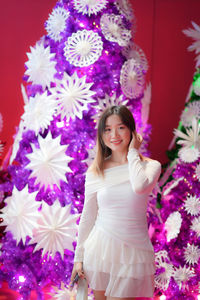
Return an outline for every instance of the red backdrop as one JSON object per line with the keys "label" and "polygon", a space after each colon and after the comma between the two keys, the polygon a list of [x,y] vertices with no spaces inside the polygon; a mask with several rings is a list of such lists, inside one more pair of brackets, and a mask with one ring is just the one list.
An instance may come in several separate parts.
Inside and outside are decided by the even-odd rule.
{"label": "red backdrop", "polygon": [[[191,40],[183,35],[182,30],[191,26],[191,20],[200,25],[199,15],[200,7],[200,0],[131,0],[137,20],[137,30],[135,38],[135,42],[143,49],[147,56],[150,66],[147,78],[152,84],[152,101],[150,111],[150,122],[153,127],[150,148],[153,157],[159,160],[163,163],[167,161],[165,152],[173,136],[173,128],[177,127],[182,109],[183,109],[185,100],[195,69],[194,54],[187,52],[187,47],[191,44]],[[13,140],[12,136],[23,112],[23,101],[20,87],[24,70],[24,64],[27,60],[26,52],[30,52],[30,46],[34,46],[37,40],[46,33],[44,27],[44,23],[56,2],[56,0],[15,0],[5,1],[1,7],[0,14],[1,41],[0,54],[1,77],[0,84],[1,95],[0,106],[0,111],[3,115],[4,123],[3,131],[0,134],[0,139],[7,142],[4,154],[5,155],[12,144]]]}

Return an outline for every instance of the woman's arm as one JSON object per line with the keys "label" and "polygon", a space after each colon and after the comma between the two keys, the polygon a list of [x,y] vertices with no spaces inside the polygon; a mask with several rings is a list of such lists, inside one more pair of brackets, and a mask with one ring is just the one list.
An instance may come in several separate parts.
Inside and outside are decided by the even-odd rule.
{"label": "woman's arm", "polygon": [[130,179],[133,190],[138,194],[147,194],[151,192],[155,185],[160,175],[161,171],[161,165],[158,161],[154,160],[151,160],[146,162],[142,162],[140,158],[138,150],[134,148],[130,148],[128,154],[127,159],[128,159]]}
{"label": "woman's arm", "polygon": [[87,188],[87,176],[86,174],[85,193],[85,200],[83,209],[79,225],[78,234],[77,244],[75,252],[74,262],[81,262],[83,261],[84,251],[84,243],[92,229],[95,223],[97,215],[98,209],[96,193],[88,193]]}

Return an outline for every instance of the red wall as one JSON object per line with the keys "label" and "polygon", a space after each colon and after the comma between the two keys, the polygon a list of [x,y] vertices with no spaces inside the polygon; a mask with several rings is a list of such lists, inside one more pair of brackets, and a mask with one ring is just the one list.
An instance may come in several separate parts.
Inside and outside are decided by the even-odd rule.
{"label": "red wall", "polygon": [[[187,47],[191,44],[191,40],[183,35],[182,30],[191,26],[192,20],[200,25],[199,13],[200,11],[200,0],[131,0],[137,20],[137,30],[135,38],[135,42],[143,49],[147,56],[150,67],[147,79],[151,81],[152,85],[152,101],[150,113],[150,122],[153,127],[150,148],[153,157],[163,162],[168,161],[165,152],[173,136],[173,128],[177,127],[179,119],[192,78],[195,69],[194,54],[187,52]],[[0,111],[3,115],[4,123],[3,131],[0,134],[0,140],[8,142],[4,154],[5,155],[13,140],[12,136],[23,112],[23,101],[20,88],[24,71],[24,64],[27,60],[26,54],[39,38],[45,34],[44,23],[56,2],[56,0],[13,0],[4,2],[0,11],[1,42],[0,53],[0,61],[1,73],[0,88],[1,92],[0,107]]]}

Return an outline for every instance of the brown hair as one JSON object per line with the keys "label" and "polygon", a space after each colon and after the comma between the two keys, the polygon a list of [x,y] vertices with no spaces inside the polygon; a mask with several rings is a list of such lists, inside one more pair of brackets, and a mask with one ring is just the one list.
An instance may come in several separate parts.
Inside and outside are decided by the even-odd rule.
{"label": "brown hair", "polygon": [[123,124],[127,126],[130,130],[131,134],[135,129],[135,121],[131,112],[127,107],[123,105],[118,105],[120,106],[112,106],[106,109],[101,116],[98,123],[97,138],[96,148],[97,152],[96,151],[96,156],[93,163],[90,168],[96,175],[104,175],[104,164],[105,158],[106,158],[111,155],[112,152],[110,148],[109,148],[104,144],[102,136],[105,130],[106,122],[107,118],[112,115],[115,114],[119,116]]}

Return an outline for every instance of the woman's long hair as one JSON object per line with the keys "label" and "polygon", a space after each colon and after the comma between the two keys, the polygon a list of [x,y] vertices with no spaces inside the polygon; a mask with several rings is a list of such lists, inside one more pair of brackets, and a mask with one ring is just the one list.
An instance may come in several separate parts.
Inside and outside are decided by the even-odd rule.
{"label": "woman's long hair", "polygon": [[132,114],[128,109],[126,106],[122,105],[118,106],[112,106],[106,109],[101,116],[98,123],[97,137],[96,150],[96,156],[90,168],[90,170],[94,172],[97,175],[104,175],[104,163],[106,158],[111,155],[112,152],[111,149],[106,146],[103,141],[103,134],[105,131],[106,121],[108,117],[114,114],[119,116],[123,124],[127,126],[130,130],[131,136],[132,138],[132,132],[136,131],[135,130],[135,121]]}

